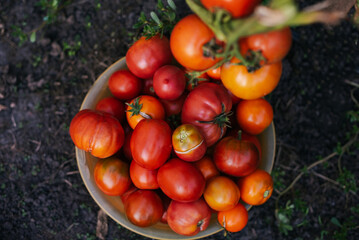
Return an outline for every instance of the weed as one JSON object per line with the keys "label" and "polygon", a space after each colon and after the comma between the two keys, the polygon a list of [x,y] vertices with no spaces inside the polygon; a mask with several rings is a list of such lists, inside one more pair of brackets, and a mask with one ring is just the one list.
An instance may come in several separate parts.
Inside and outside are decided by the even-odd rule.
{"label": "weed", "polygon": [[347,239],[348,231],[354,229],[355,225],[353,216],[351,216],[347,218],[345,222],[341,224],[338,219],[334,217],[332,218],[331,219],[331,223],[338,227],[340,228],[334,232],[333,238],[337,240],[345,240]]}
{"label": "weed", "polygon": [[278,168],[275,169],[274,168],[271,174],[273,178],[274,185],[274,189],[281,190],[285,188],[285,185],[283,181],[283,177],[285,176],[285,171],[283,170],[281,170]]}
{"label": "weed", "polygon": [[358,188],[356,182],[355,175],[350,171],[345,168],[344,167],[337,180],[343,187],[345,192],[354,191],[352,192],[357,192],[358,190]]}
{"label": "weed", "polygon": [[13,25],[11,26],[12,30],[12,36],[18,38],[19,40],[19,41],[18,45],[21,46],[28,40],[28,36],[19,26]]}
{"label": "weed", "polygon": [[79,36],[77,36],[76,35],[74,44],[70,45],[69,43],[65,42],[63,42],[63,50],[67,55],[71,57],[75,56],[77,52],[78,52],[81,47],[82,44],[79,38]]}
{"label": "weed", "polygon": [[42,55],[35,55],[37,56],[33,56],[33,59],[32,66],[36,68],[40,64],[42,59],[41,56]]}
{"label": "weed", "polygon": [[293,203],[292,204],[290,200],[286,203],[285,207],[277,209],[276,213],[276,217],[278,222],[278,227],[280,232],[286,235],[288,235],[289,231],[293,231],[293,227],[291,223],[290,224],[293,213],[295,207]]}

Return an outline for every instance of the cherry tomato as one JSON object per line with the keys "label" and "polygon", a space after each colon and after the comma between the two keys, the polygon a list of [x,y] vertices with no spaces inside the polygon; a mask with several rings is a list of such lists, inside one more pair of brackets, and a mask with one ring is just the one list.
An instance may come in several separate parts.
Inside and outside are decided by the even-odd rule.
{"label": "cherry tomato", "polygon": [[198,161],[194,162],[194,165],[200,170],[206,181],[212,177],[220,175],[220,174],[213,161],[210,157],[206,156],[204,157]]}
{"label": "cherry tomato", "polygon": [[186,87],[186,83],[185,72],[179,68],[175,66],[171,65],[166,65],[159,68],[155,73],[153,79],[153,87],[157,96],[162,99],[169,100],[174,100],[180,97],[183,93]]}
{"label": "cherry tomato", "polygon": [[129,69],[132,73],[138,77],[143,79],[152,78],[156,70],[160,67],[164,65],[170,64],[172,60],[172,55],[168,39],[164,35],[162,38],[158,35],[146,40],[146,38],[142,37],[133,44],[129,49],[126,54],[126,63]]}
{"label": "cherry tomato", "polygon": [[142,92],[141,90],[142,95],[148,95],[156,97],[156,94],[153,87],[153,78],[147,78],[149,79],[144,79],[143,82],[143,87]]}
{"label": "cherry tomato", "polygon": [[213,209],[217,211],[223,211],[228,210],[236,206],[240,198],[240,192],[237,185],[233,181],[227,177],[223,176],[215,176],[208,180],[203,196],[208,205]]}
{"label": "cherry tomato", "polygon": [[169,197],[174,200],[182,202],[191,202],[196,200],[200,198],[204,190],[205,186],[205,180],[203,176],[199,170],[195,166],[188,162],[183,161],[175,158],[170,160],[159,168],[157,176],[158,183],[162,191]]}
{"label": "cherry tomato", "polygon": [[221,67],[216,67],[218,68],[211,69],[206,72],[210,78],[217,80],[220,80],[221,78]]}
{"label": "cherry tomato", "polygon": [[138,96],[142,88],[142,84],[141,80],[131,73],[130,71],[126,70],[118,70],[112,74],[108,81],[108,86],[112,94],[117,98],[123,100],[128,100]]}
{"label": "cherry tomato", "polygon": [[273,119],[273,111],[272,107],[269,102],[264,99],[260,99],[250,100],[244,100],[240,102],[237,106],[236,111],[236,118],[239,125],[244,131],[249,133],[253,135],[257,135],[264,131],[271,123]]}
{"label": "cherry tomato", "polygon": [[177,156],[183,160],[187,161],[192,162],[196,161],[202,158],[206,152],[207,148],[206,144],[202,135],[199,131],[194,125],[190,124],[183,124],[176,128],[172,135],[172,142],[173,148]]}
{"label": "cherry tomato", "polygon": [[276,63],[263,66],[257,70],[253,72],[249,72],[245,66],[235,64],[240,62],[238,59],[234,58],[229,62],[222,65],[221,72],[221,78],[222,82],[226,88],[239,98],[248,100],[260,98],[268,94],[273,91],[278,84],[281,76],[282,70],[282,66],[281,62]]}
{"label": "cherry tomato", "polygon": [[201,0],[201,2],[208,10],[213,11],[217,8],[221,8],[226,10],[231,14],[233,18],[237,18],[246,16],[252,13],[254,9],[261,1],[262,0]]}
{"label": "cherry tomato", "polygon": [[126,192],[129,188],[131,184],[131,180],[129,174],[129,165],[125,162],[115,157],[110,157],[112,158],[100,159],[96,164],[94,170],[94,177],[96,185],[100,188],[101,191],[108,195],[115,196],[119,196]]}
{"label": "cherry tomato", "polygon": [[130,176],[133,183],[137,188],[142,189],[146,189],[150,190],[151,189],[155,189],[159,188],[159,186],[157,182],[157,174],[158,170],[157,169],[153,170],[149,170],[140,166],[140,165],[135,162],[137,161],[132,161],[130,165]]}
{"label": "cherry tomato", "polygon": [[141,120],[146,119],[164,119],[165,117],[165,112],[161,102],[156,98],[152,96],[144,95],[142,95],[132,100],[128,105],[126,110],[126,114],[127,120],[131,128],[134,129]]}
{"label": "cherry tomato", "polygon": [[185,93],[175,100],[164,100],[162,99],[160,100],[165,110],[166,116],[169,117],[173,115],[178,115],[181,113],[182,109],[182,107],[187,96],[187,95],[186,91]]}
{"label": "cherry tomato", "polygon": [[217,218],[220,225],[230,232],[236,232],[240,231],[247,225],[248,219],[248,212],[244,206],[240,203],[238,203],[235,207],[229,210],[225,211],[218,212]]}
{"label": "cherry tomato", "polygon": [[120,122],[123,122],[125,118],[125,107],[124,103],[113,97],[108,97],[101,100],[96,104],[95,109],[95,110],[105,112],[110,114],[117,118]]}
{"label": "cherry tomato", "polygon": [[219,61],[220,59],[207,56],[203,49],[205,44],[211,41],[215,37],[214,34],[208,26],[200,20],[201,19],[194,14],[191,14],[181,19],[175,26],[171,34],[170,40],[170,44],[171,50],[176,60],[183,66],[190,69],[200,71],[209,68]]}
{"label": "cherry tomato", "polygon": [[156,119],[145,119],[139,123],[135,129],[132,135],[130,145],[133,158],[139,165],[150,170],[156,169],[163,165],[169,157],[171,153],[172,149],[171,138],[172,134],[171,130],[169,126],[164,120]]}
{"label": "cherry tomato", "polygon": [[273,180],[270,174],[263,170],[259,169],[247,176],[238,179],[238,184],[241,194],[241,199],[246,203],[252,205],[260,205],[264,203],[271,197],[273,190]]}

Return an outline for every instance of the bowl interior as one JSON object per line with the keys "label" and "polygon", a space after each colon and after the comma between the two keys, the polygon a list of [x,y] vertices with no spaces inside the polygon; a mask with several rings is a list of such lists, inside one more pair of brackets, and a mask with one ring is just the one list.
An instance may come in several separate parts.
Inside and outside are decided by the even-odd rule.
{"label": "bowl interior", "polygon": [[[221,226],[217,222],[216,217],[213,213],[209,227],[205,230],[193,237],[187,237],[179,235],[172,231],[166,224],[160,223],[150,227],[142,228],[134,225],[128,221],[124,213],[124,207],[120,198],[121,197],[112,197],[105,194],[96,186],[93,173],[95,165],[98,159],[85,151],[76,148],[76,156],[79,170],[83,180],[91,196],[96,202],[110,217],[123,226],[137,233],[150,238],[161,239],[196,239],[211,235],[222,230]],[[125,58],[122,58],[109,67],[102,75],[100,75],[87,94],[82,104],[81,109],[94,109],[97,102],[105,97],[111,96],[111,93],[107,87],[108,79],[115,71],[127,68]],[[258,136],[262,149],[262,159],[259,168],[271,173],[274,161],[275,149],[275,132],[273,122],[263,133]],[[246,205],[247,209],[250,209],[250,205]]]}

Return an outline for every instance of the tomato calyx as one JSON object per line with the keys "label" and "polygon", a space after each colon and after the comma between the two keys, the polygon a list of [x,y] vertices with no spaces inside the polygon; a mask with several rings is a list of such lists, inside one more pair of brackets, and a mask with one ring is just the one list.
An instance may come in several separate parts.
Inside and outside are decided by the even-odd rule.
{"label": "tomato calyx", "polygon": [[216,38],[212,38],[209,42],[205,43],[202,47],[203,52],[203,56],[206,57],[214,59],[218,56],[221,56],[221,54],[223,51],[223,47],[217,43],[217,42]]}
{"label": "tomato calyx", "polygon": [[217,124],[222,130],[225,127],[230,127],[230,121],[229,117],[234,113],[232,111],[226,112],[225,106],[222,102],[222,111],[219,115],[215,116],[213,120],[205,121],[197,121],[200,123]]}
{"label": "tomato calyx", "polygon": [[132,108],[130,110],[126,110],[126,112],[131,112],[131,117],[136,115],[140,115],[145,118],[147,119],[151,119],[153,118],[149,115],[141,111],[143,105],[141,102],[141,104],[139,103],[140,99],[140,97],[138,97],[134,100],[133,104],[128,103],[124,103],[128,106]]}

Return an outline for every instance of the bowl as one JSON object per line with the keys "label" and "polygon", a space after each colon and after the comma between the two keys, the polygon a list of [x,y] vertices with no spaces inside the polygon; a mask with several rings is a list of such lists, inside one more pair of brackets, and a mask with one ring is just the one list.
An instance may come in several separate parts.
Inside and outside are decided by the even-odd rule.
{"label": "bowl", "polygon": [[[188,237],[180,235],[171,230],[167,224],[159,223],[153,226],[144,228],[136,226],[127,220],[124,211],[124,207],[120,198],[106,195],[96,186],[93,171],[98,160],[99,159],[84,151],[76,148],[76,155],[79,171],[86,187],[92,197],[102,210],[115,221],[124,227],[136,233],[150,238],[159,239],[196,239],[205,237],[216,233],[224,229],[217,223],[217,216],[213,214],[208,228],[194,236]],[[85,109],[94,109],[97,102],[105,97],[112,96],[108,86],[108,78],[116,71],[122,69],[127,69],[125,58],[121,58],[105,70],[98,78],[88,92],[81,106],[80,110]],[[275,145],[276,141],[275,136],[275,131],[273,122],[265,131],[258,136],[262,149],[262,159],[259,168],[271,173],[274,161],[275,151]],[[247,210],[252,206],[246,205]]]}

